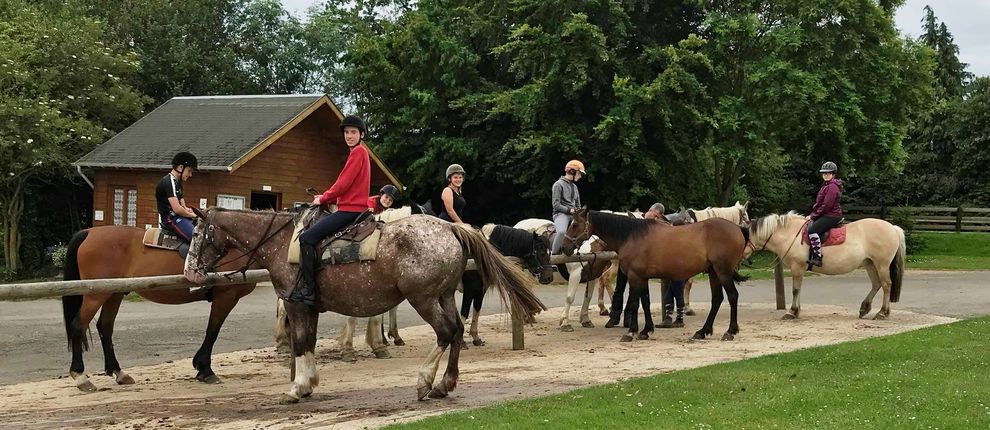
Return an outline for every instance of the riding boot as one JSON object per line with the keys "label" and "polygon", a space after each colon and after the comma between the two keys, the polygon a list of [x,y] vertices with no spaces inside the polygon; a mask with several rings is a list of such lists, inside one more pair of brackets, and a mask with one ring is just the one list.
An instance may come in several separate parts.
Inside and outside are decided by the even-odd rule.
{"label": "riding boot", "polygon": [[810,253],[808,262],[808,271],[812,270],[816,266],[822,266],[822,257],[821,250],[822,246],[820,238],[818,234],[809,234]]}
{"label": "riding boot", "polygon": [[679,328],[684,327],[684,321],[683,319],[685,310],[684,307],[678,307],[677,310],[676,317],[672,324],[672,327]]}
{"label": "riding boot", "polygon": [[558,270],[558,272],[564,280],[565,282],[569,282],[569,275],[570,277],[569,271],[564,263],[561,263],[556,266]]}
{"label": "riding boot", "polygon": [[672,317],[674,306],[673,304],[666,304],[664,307],[664,311],[662,321],[657,327],[662,328],[674,328],[674,323]]}
{"label": "riding boot", "polygon": [[316,279],[316,269],[319,263],[317,253],[315,247],[304,243],[300,243],[300,267],[302,274],[302,282],[297,284],[286,300],[292,302],[301,302],[309,306],[315,307],[318,301],[318,285]]}

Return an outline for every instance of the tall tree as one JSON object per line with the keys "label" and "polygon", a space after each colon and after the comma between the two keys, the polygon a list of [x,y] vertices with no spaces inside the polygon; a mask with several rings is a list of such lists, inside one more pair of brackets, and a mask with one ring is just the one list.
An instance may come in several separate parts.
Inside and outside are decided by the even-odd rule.
{"label": "tall tree", "polygon": [[71,11],[36,7],[22,1],[11,0],[0,5],[0,119],[0,182],[0,219],[4,241],[4,260],[10,271],[20,271],[21,226],[25,192],[32,183],[65,176],[72,161],[136,119],[148,99],[127,84],[140,65],[134,55],[116,51],[104,43],[104,27],[95,20],[74,15]]}

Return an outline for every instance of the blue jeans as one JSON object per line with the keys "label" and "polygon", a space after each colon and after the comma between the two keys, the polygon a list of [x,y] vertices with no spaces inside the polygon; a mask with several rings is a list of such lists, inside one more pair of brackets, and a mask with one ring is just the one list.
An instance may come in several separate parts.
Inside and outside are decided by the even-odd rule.
{"label": "blue jeans", "polygon": [[181,239],[188,243],[192,238],[195,225],[194,221],[189,218],[184,217],[173,214],[169,214],[163,221],[164,226],[178,234]]}
{"label": "blue jeans", "polygon": [[666,309],[667,308],[673,309],[676,302],[676,307],[679,309],[684,307],[684,288],[686,284],[686,280],[668,281],[668,288],[663,300]]}
{"label": "blue jeans", "polygon": [[363,212],[354,212],[336,211],[325,217],[319,221],[300,235],[299,241],[303,244],[315,247],[325,238],[338,232],[358,218]]}
{"label": "blue jeans", "polygon": [[[553,254],[560,254],[563,244],[564,237],[572,219],[571,215],[558,212],[553,214],[553,222],[555,227],[556,233],[552,243],[551,252]],[[580,243],[575,245],[575,247],[580,247]]]}

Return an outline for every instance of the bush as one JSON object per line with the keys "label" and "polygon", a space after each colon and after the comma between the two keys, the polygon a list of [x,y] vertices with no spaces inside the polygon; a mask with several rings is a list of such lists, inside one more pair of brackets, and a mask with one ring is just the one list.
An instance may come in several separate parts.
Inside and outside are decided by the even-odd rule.
{"label": "bush", "polygon": [[907,208],[894,208],[891,212],[891,222],[904,230],[907,250],[907,254],[912,254],[922,251],[925,247],[925,243],[924,238],[914,232],[915,225],[912,212]]}
{"label": "bush", "polygon": [[67,244],[60,244],[53,247],[50,254],[51,262],[54,267],[60,270],[64,267],[65,261],[67,254]]}

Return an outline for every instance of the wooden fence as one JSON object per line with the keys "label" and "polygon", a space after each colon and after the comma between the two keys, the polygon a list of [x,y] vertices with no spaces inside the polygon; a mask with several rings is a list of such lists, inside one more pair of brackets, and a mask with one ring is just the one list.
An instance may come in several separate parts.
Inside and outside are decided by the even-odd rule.
{"label": "wooden fence", "polygon": [[914,222],[916,230],[927,231],[974,232],[990,232],[990,208],[940,207],[936,206],[922,207],[853,206],[843,207],[845,214],[845,218],[850,221],[866,218],[880,218],[890,221],[895,211],[906,210],[911,213],[911,218]]}

